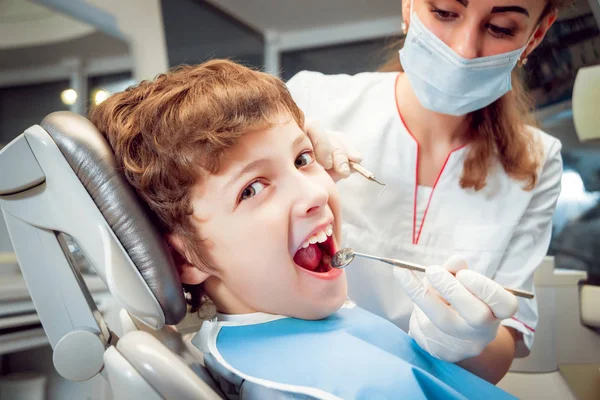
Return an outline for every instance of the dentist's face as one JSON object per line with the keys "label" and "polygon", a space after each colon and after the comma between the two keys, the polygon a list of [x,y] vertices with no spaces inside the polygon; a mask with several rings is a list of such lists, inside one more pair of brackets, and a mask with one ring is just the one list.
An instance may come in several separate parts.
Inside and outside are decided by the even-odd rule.
{"label": "dentist's face", "polygon": [[205,288],[220,312],[234,314],[260,311],[307,319],[317,319],[325,317],[336,311],[345,302],[347,291],[344,271],[332,269],[328,262],[337,249],[337,240],[340,236],[340,204],[335,184],[323,168],[315,161],[310,140],[291,117],[282,115],[277,118],[278,124],[268,130],[246,133],[221,159],[222,169],[215,175],[210,175],[198,186],[192,202],[194,224],[204,242],[203,246],[216,271],[205,283]]}
{"label": "dentist's face", "polygon": [[[547,2],[546,0],[413,0],[414,10],[427,28],[463,58],[470,59],[501,54],[521,48],[532,38],[524,54],[528,55],[542,40],[547,30],[554,21],[555,15],[551,14],[539,20]],[[403,0],[403,15],[404,21],[410,28],[410,0]]]}

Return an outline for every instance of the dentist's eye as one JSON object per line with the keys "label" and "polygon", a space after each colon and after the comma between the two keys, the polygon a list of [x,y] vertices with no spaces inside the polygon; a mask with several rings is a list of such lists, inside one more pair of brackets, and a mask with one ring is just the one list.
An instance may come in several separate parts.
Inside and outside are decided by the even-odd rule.
{"label": "dentist's eye", "polygon": [[247,186],[242,192],[240,196],[240,201],[246,200],[251,198],[255,196],[261,192],[265,187],[265,185],[260,182],[256,181]]}
{"label": "dentist's eye", "polygon": [[494,37],[499,38],[503,38],[507,36],[514,36],[515,32],[515,29],[511,28],[506,28],[491,24],[487,24],[486,27]]}
{"label": "dentist's eye", "polygon": [[458,17],[456,13],[439,9],[436,8],[431,11],[435,14],[436,18],[442,21],[450,21]]}
{"label": "dentist's eye", "polygon": [[298,169],[299,168],[306,166],[310,164],[314,161],[314,156],[313,151],[306,151],[299,155],[295,161],[295,165]]}

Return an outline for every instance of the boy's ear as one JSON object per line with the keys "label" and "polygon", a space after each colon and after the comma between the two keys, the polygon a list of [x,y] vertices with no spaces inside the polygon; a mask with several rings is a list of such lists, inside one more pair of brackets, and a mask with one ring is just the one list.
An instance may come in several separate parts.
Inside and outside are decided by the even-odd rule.
{"label": "boy's ear", "polygon": [[185,265],[181,266],[181,269],[179,269],[181,282],[185,284],[196,285],[201,283],[205,281],[211,275],[190,264],[186,263]]}
{"label": "boy's ear", "polygon": [[174,234],[166,234],[166,239],[172,249],[174,260],[182,283],[186,284],[195,285],[199,284],[205,281],[210,275],[209,273],[203,271],[188,261],[190,257],[187,256],[185,247],[180,237]]}

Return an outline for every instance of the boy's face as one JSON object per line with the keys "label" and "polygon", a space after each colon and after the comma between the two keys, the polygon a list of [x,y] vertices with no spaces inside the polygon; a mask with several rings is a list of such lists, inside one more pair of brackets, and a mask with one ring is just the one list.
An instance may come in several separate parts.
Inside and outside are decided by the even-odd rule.
{"label": "boy's face", "polygon": [[205,282],[205,289],[220,312],[231,314],[265,312],[306,319],[317,319],[325,317],[336,311],[346,299],[347,290],[345,273],[329,266],[330,257],[338,250],[337,241],[341,233],[340,206],[338,193],[334,183],[327,173],[314,159],[311,142],[290,116],[282,115],[277,118],[278,123],[269,130],[248,133],[241,137],[236,145],[224,154],[221,162],[222,168],[217,174],[208,176],[195,190],[192,201],[194,225],[199,232],[208,256],[216,270]]}

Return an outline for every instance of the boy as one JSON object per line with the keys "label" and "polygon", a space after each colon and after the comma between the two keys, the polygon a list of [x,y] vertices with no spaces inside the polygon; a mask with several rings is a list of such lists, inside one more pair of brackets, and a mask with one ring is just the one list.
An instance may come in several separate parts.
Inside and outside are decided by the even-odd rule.
{"label": "boy", "polygon": [[334,182],[314,158],[311,142],[300,127],[304,125],[303,115],[280,80],[225,60],[214,60],[195,67],[181,67],[107,99],[92,112],[90,119],[108,139],[129,182],[158,216],[165,234],[180,261],[180,277],[187,288],[203,289],[190,292],[195,307],[205,294],[217,306],[217,318],[205,323],[193,342],[206,353],[206,366],[229,398],[380,398],[440,396],[447,398],[482,396],[505,398],[510,396],[455,365],[435,359],[418,347],[410,337],[392,324],[345,302],[347,293],[345,272],[331,268],[330,259],[339,246],[341,231],[340,203]]}

